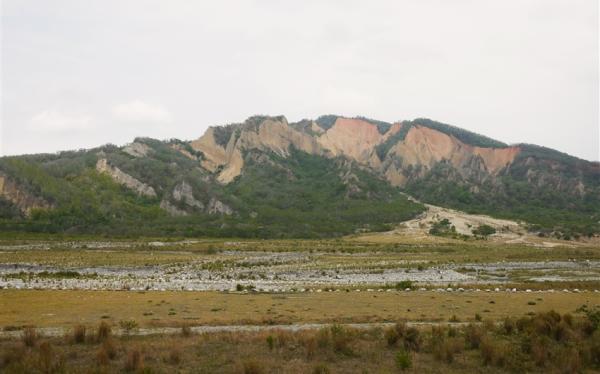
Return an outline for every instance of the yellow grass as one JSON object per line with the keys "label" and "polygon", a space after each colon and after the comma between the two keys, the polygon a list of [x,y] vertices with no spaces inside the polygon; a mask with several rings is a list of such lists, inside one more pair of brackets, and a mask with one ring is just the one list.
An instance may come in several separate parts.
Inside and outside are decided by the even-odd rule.
{"label": "yellow grass", "polygon": [[[0,327],[32,325],[39,327],[60,326],[67,327],[79,324],[96,324],[103,318],[111,322],[134,319],[142,326],[177,326],[183,324],[246,324],[328,322],[361,322],[394,321],[401,319],[417,321],[446,321],[455,315],[462,321],[472,321],[476,313],[487,319],[497,319],[553,309],[561,313],[573,313],[579,306],[586,304],[590,307],[600,305],[600,296],[595,292],[572,293],[522,293],[490,292],[440,293],[428,291],[404,292],[333,292],[294,294],[232,294],[213,292],[152,292],[96,291],[18,290],[0,290]],[[535,301],[535,305],[527,304]]]}

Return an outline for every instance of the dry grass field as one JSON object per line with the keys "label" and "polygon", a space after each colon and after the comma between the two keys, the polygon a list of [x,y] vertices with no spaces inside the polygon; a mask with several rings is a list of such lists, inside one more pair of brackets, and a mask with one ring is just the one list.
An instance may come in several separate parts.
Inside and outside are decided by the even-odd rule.
{"label": "dry grass field", "polygon": [[[592,243],[560,244],[554,247],[484,241],[437,238],[421,241],[403,234],[350,236],[339,240],[206,240],[179,242],[65,240],[57,241],[16,239],[0,242],[0,371],[10,373],[109,373],[116,372],[173,373],[378,373],[549,372],[564,373],[597,372],[600,368],[600,334],[598,330],[600,303],[600,248]],[[227,331],[196,334],[201,326],[229,326]],[[415,327],[389,327],[398,321],[419,322]],[[274,325],[305,326],[309,329],[274,329]],[[235,326],[256,326],[257,332],[243,331]],[[353,323],[366,324],[358,330],[349,326]],[[186,290],[196,286],[203,291]]]}
{"label": "dry grass field", "polygon": [[123,320],[134,320],[141,326],[222,325],[252,324],[331,323],[378,322],[403,320],[416,321],[448,321],[454,317],[461,321],[474,321],[476,313],[486,319],[498,320],[511,316],[523,316],[540,311],[555,310],[561,313],[574,313],[577,308],[586,305],[590,307],[600,306],[600,294],[590,291],[578,293],[548,292],[465,292],[405,291],[381,292],[351,291],[292,294],[235,294],[212,292],[56,291],[52,290],[1,290],[0,295],[0,326],[33,326],[42,327],[73,326],[78,324],[93,325],[104,319],[115,324]]}

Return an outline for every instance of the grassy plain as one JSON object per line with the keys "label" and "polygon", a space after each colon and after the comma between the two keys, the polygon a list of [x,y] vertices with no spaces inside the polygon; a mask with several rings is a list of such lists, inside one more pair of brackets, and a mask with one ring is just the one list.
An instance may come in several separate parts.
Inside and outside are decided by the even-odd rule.
{"label": "grassy plain", "polygon": [[399,320],[422,321],[448,321],[454,316],[461,321],[474,321],[476,313],[487,319],[499,320],[511,316],[523,316],[540,311],[553,310],[563,313],[574,313],[577,308],[586,305],[590,307],[600,306],[600,294],[590,291],[578,293],[541,293],[535,292],[527,293],[487,292],[441,293],[430,291],[394,292],[330,292],[294,294],[235,294],[215,292],[161,292],[49,290],[0,290],[0,326],[31,326],[44,327],[71,326],[79,324],[92,325],[104,320],[117,324],[120,320],[134,320],[144,327],[158,326],[264,324],[316,323],[392,322]]}

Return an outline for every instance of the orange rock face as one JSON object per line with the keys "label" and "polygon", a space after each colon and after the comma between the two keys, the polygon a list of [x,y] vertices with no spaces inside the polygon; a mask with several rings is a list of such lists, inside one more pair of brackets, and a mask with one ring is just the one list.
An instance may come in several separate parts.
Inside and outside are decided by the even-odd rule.
{"label": "orange rock face", "polygon": [[274,152],[282,156],[286,156],[291,146],[309,153],[331,157],[342,156],[368,167],[384,176],[394,185],[404,185],[407,179],[402,170],[410,166],[421,166],[428,170],[442,160],[449,161],[456,169],[477,167],[481,171],[494,175],[511,163],[519,152],[519,147],[493,148],[478,147],[466,144],[454,137],[424,126],[412,126],[403,140],[392,146],[384,160],[380,160],[376,148],[407,125],[400,123],[394,123],[385,134],[381,134],[376,125],[361,119],[352,119],[339,117],[326,132],[315,123],[312,124],[313,134],[295,130],[284,120],[267,118],[256,129],[240,128],[237,136],[233,135],[225,147],[216,144],[212,127],[201,138],[191,143],[192,148],[204,152],[205,158],[201,165],[211,171],[221,170],[217,178],[222,183],[229,183],[243,171],[244,162],[242,156],[242,150],[255,149]]}
{"label": "orange rock face", "polygon": [[512,162],[519,151],[519,147],[493,148],[488,148],[473,146],[462,142],[454,137],[433,129],[422,126],[413,126],[408,132],[404,141],[398,143],[392,150],[395,154],[401,156],[404,165],[421,165],[431,168],[435,163],[445,160],[449,161],[453,166],[459,169],[466,166],[473,157],[480,157],[486,170],[491,174],[496,174],[503,168]]}

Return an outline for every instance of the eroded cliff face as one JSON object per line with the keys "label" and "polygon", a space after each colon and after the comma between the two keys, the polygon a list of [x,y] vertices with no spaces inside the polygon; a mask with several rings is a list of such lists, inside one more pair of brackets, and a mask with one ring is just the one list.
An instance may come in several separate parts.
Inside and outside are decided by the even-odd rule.
{"label": "eroded cliff face", "polygon": [[0,172],[0,196],[11,203],[18,208],[22,215],[27,217],[30,216],[32,211],[36,209],[51,209],[52,205],[43,199],[35,196],[27,191],[5,175]]}
{"label": "eroded cliff face", "polygon": [[140,195],[151,197],[157,197],[155,190],[150,186],[125,173],[118,168],[109,164],[106,158],[102,158],[97,161],[96,170],[101,173],[109,175],[114,181],[134,191]]}
{"label": "eroded cliff face", "polygon": [[[478,147],[463,143],[454,137],[433,129],[421,126],[412,126],[406,135],[405,139],[393,146],[386,157],[386,161],[382,171],[393,185],[402,186],[412,177],[417,177],[421,176],[440,162],[448,162],[461,174],[467,177],[477,175],[478,178],[497,175],[500,171],[511,164],[519,152],[519,147],[491,148]],[[415,174],[414,170],[418,170]]]}
{"label": "eroded cliff face", "polygon": [[311,131],[306,131],[290,126],[284,118],[276,117],[266,119],[252,126],[240,124],[232,130],[226,144],[220,145],[215,139],[215,128],[211,128],[198,140],[191,142],[191,147],[205,155],[202,166],[208,170],[217,174],[216,178],[220,183],[228,184],[244,171],[244,151],[249,150],[267,151],[285,157],[292,146],[311,154],[332,157],[341,156],[365,166],[385,177],[393,185],[402,186],[411,178],[419,177],[440,162],[449,162],[459,173],[481,179],[487,176],[496,176],[499,172],[512,163],[519,151],[519,147],[491,148],[479,147],[464,143],[451,135],[423,126],[411,126],[403,140],[396,141],[382,159],[377,153],[377,148],[408,125],[401,123],[392,124],[388,130],[382,133],[375,124],[361,119],[337,118],[331,127],[325,130],[313,121],[310,126],[304,125]]}
{"label": "eroded cliff face", "polygon": [[196,150],[204,153],[205,157],[201,165],[211,172],[218,172],[217,180],[225,185],[230,182],[241,173],[244,165],[243,150],[253,150],[270,151],[284,157],[289,154],[289,150],[292,145],[296,148],[312,154],[322,154],[322,149],[315,138],[308,134],[299,131],[289,126],[286,120],[266,119],[255,128],[245,127],[241,125],[232,133],[226,146],[219,145],[215,138],[215,129],[211,128],[198,140],[191,142],[191,146]]}

